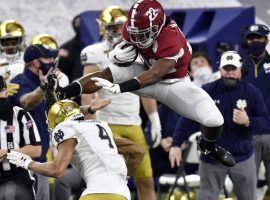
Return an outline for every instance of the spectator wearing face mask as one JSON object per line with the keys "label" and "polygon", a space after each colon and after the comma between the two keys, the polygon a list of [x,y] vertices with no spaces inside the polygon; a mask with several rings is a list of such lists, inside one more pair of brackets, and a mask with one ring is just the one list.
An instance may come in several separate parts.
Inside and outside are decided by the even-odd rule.
{"label": "spectator wearing face mask", "polygon": [[[253,200],[257,200],[256,187],[256,167],[252,144],[252,136],[268,126],[269,122],[269,117],[262,95],[258,89],[252,85],[242,80],[243,64],[240,55],[234,51],[228,51],[222,54],[220,61],[220,68],[221,78],[213,82],[204,85],[203,89],[212,97],[220,111],[224,117],[224,121],[223,130],[217,142],[218,145],[230,151],[236,160],[235,166],[231,167],[224,166],[218,163],[213,159],[209,158],[210,154],[207,152],[202,152],[201,156],[199,169],[200,179],[200,188],[197,197],[198,200],[216,200],[224,184],[226,174],[230,177],[234,186],[233,191],[238,199]],[[181,157],[181,145],[191,134],[200,130],[200,124],[183,117],[178,124],[175,132],[173,136],[173,146],[170,150],[170,159],[173,167],[175,162],[180,163]],[[204,143],[200,143],[199,148],[203,148]]]}
{"label": "spectator wearing face mask", "polygon": [[188,71],[189,69],[189,74],[192,80],[195,85],[200,87],[204,84],[211,82],[219,78],[220,78],[220,71],[214,72],[213,71],[210,59],[207,56],[204,52],[197,52],[193,54],[191,61],[190,60]]}
{"label": "spectator wearing face mask", "polygon": [[[242,33],[243,46],[245,51],[244,57],[247,63],[248,69],[248,75],[245,77],[246,81],[254,85],[259,88],[263,95],[266,105],[268,112],[270,112],[270,86],[269,82],[270,78],[270,58],[269,54],[266,49],[268,41],[269,28],[267,26],[260,24],[255,24],[248,27],[246,27]],[[253,144],[255,151],[255,157],[256,161],[257,173],[258,173],[261,161],[263,161],[266,171],[265,175],[266,181],[268,188],[270,187],[270,156],[269,158],[270,150],[270,123],[269,126],[262,130],[262,132],[258,133],[260,135],[255,135],[253,139]]]}

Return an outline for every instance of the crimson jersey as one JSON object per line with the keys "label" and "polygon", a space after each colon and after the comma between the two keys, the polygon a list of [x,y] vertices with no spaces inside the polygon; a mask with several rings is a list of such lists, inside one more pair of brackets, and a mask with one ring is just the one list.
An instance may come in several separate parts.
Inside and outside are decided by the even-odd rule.
{"label": "crimson jersey", "polygon": [[[165,26],[163,28],[152,46],[144,49],[137,48],[140,54],[144,60],[146,64],[150,67],[155,61],[161,58],[167,58],[174,59],[176,62],[175,68],[167,73],[162,79],[181,78],[187,75],[187,71],[188,65],[192,55],[192,51],[191,47],[180,30],[177,24],[173,20],[169,20],[171,21]],[[126,22],[123,27],[122,35],[125,40],[130,42],[129,33],[128,35],[127,29]]]}

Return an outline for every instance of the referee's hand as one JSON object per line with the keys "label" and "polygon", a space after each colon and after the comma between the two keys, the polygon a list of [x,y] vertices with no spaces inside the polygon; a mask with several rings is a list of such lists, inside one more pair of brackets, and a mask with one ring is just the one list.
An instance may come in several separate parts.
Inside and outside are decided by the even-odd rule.
{"label": "referee's hand", "polygon": [[7,158],[11,164],[13,164],[19,167],[21,167],[25,169],[28,169],[28,165],[32,162],[32,158],[31,160],[30,156],[24,154],[19,152],[13,151],[9,152],[11,153],[7,153]]}

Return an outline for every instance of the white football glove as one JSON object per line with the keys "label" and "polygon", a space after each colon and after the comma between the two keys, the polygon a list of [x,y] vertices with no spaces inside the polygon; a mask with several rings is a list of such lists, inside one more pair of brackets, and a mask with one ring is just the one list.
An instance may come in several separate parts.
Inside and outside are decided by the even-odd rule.
{"label": "white football glove", "polygon": [[21,167],[25,169],[28,169],[29,164],[32,162],[32,158],[31,160],[30,156],[24,154],[19,152],[13,151],[9,152],[11,153],[7,153],[7,158],[9,161],[11,163],[19,167]]}
{"label": "white football glove", "polygon": [[114,49],[109,52],[108,53],[108,57],[111,62],[119,64],[123,64],[131,62],[133,62],[136,60],[138,53],[136,49],[133,45],[131,45],[125,48],[124,46],[130,44],[122,40],[122,42],[118,44],[114,47]]}
{"label": "white football glove", "polygon": [[148,116],[151,123],[151,138],[153,142],[153,143],[152,147],[154,148],[158,147],[161,141],[162,137],[161,130],[161,126],[159,117],[158,112],[154,112],[148,115]]}
{"label": "white football glove", "polygon": [[107,80],[102,78],[94,77],[92,78],[91,79],[91,80],[96,81],[95,84],[95,85],[103,88],[104,89],[109,91],[110,93],[115,94],[121,93],[119,84],[114,84]]}

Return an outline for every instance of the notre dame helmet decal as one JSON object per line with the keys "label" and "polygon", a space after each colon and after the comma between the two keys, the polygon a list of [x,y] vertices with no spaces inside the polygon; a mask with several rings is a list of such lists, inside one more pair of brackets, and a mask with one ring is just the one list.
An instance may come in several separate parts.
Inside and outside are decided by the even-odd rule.
{"label": "notre dame helmet decal", "polygon": [[30,45],[39,44],[47,45],[48,46],[54,49],[58,49],[59,46],[58,45],[57,41],[49,34],[40,34],[36,36],[31,40]]}
{"label": "notre dame helmet decal", "polygon": [[116,30],[115,28],[118,27],[122,29],[122,26],[127,19],[127,15],[125,11],[121,8],[117,6],[109,6],[102,10],[102,11],[97,21],[99,25],[99,29],[100,35],[101,36],[106,40],[108,40],[110,43],[114,38],[118,38],[121,36],[121,32],[120,35]]}
{"label": "notre dame helmet decal", "polygon": [[59,124],[64,121],[81,118],[84,118],[84,115],[81,113],[80,108],[76,103],[70,100],[61,100],[53,104],[49,110],[47,118],[48,118],[48,126],[50,130],[52,130]]}

